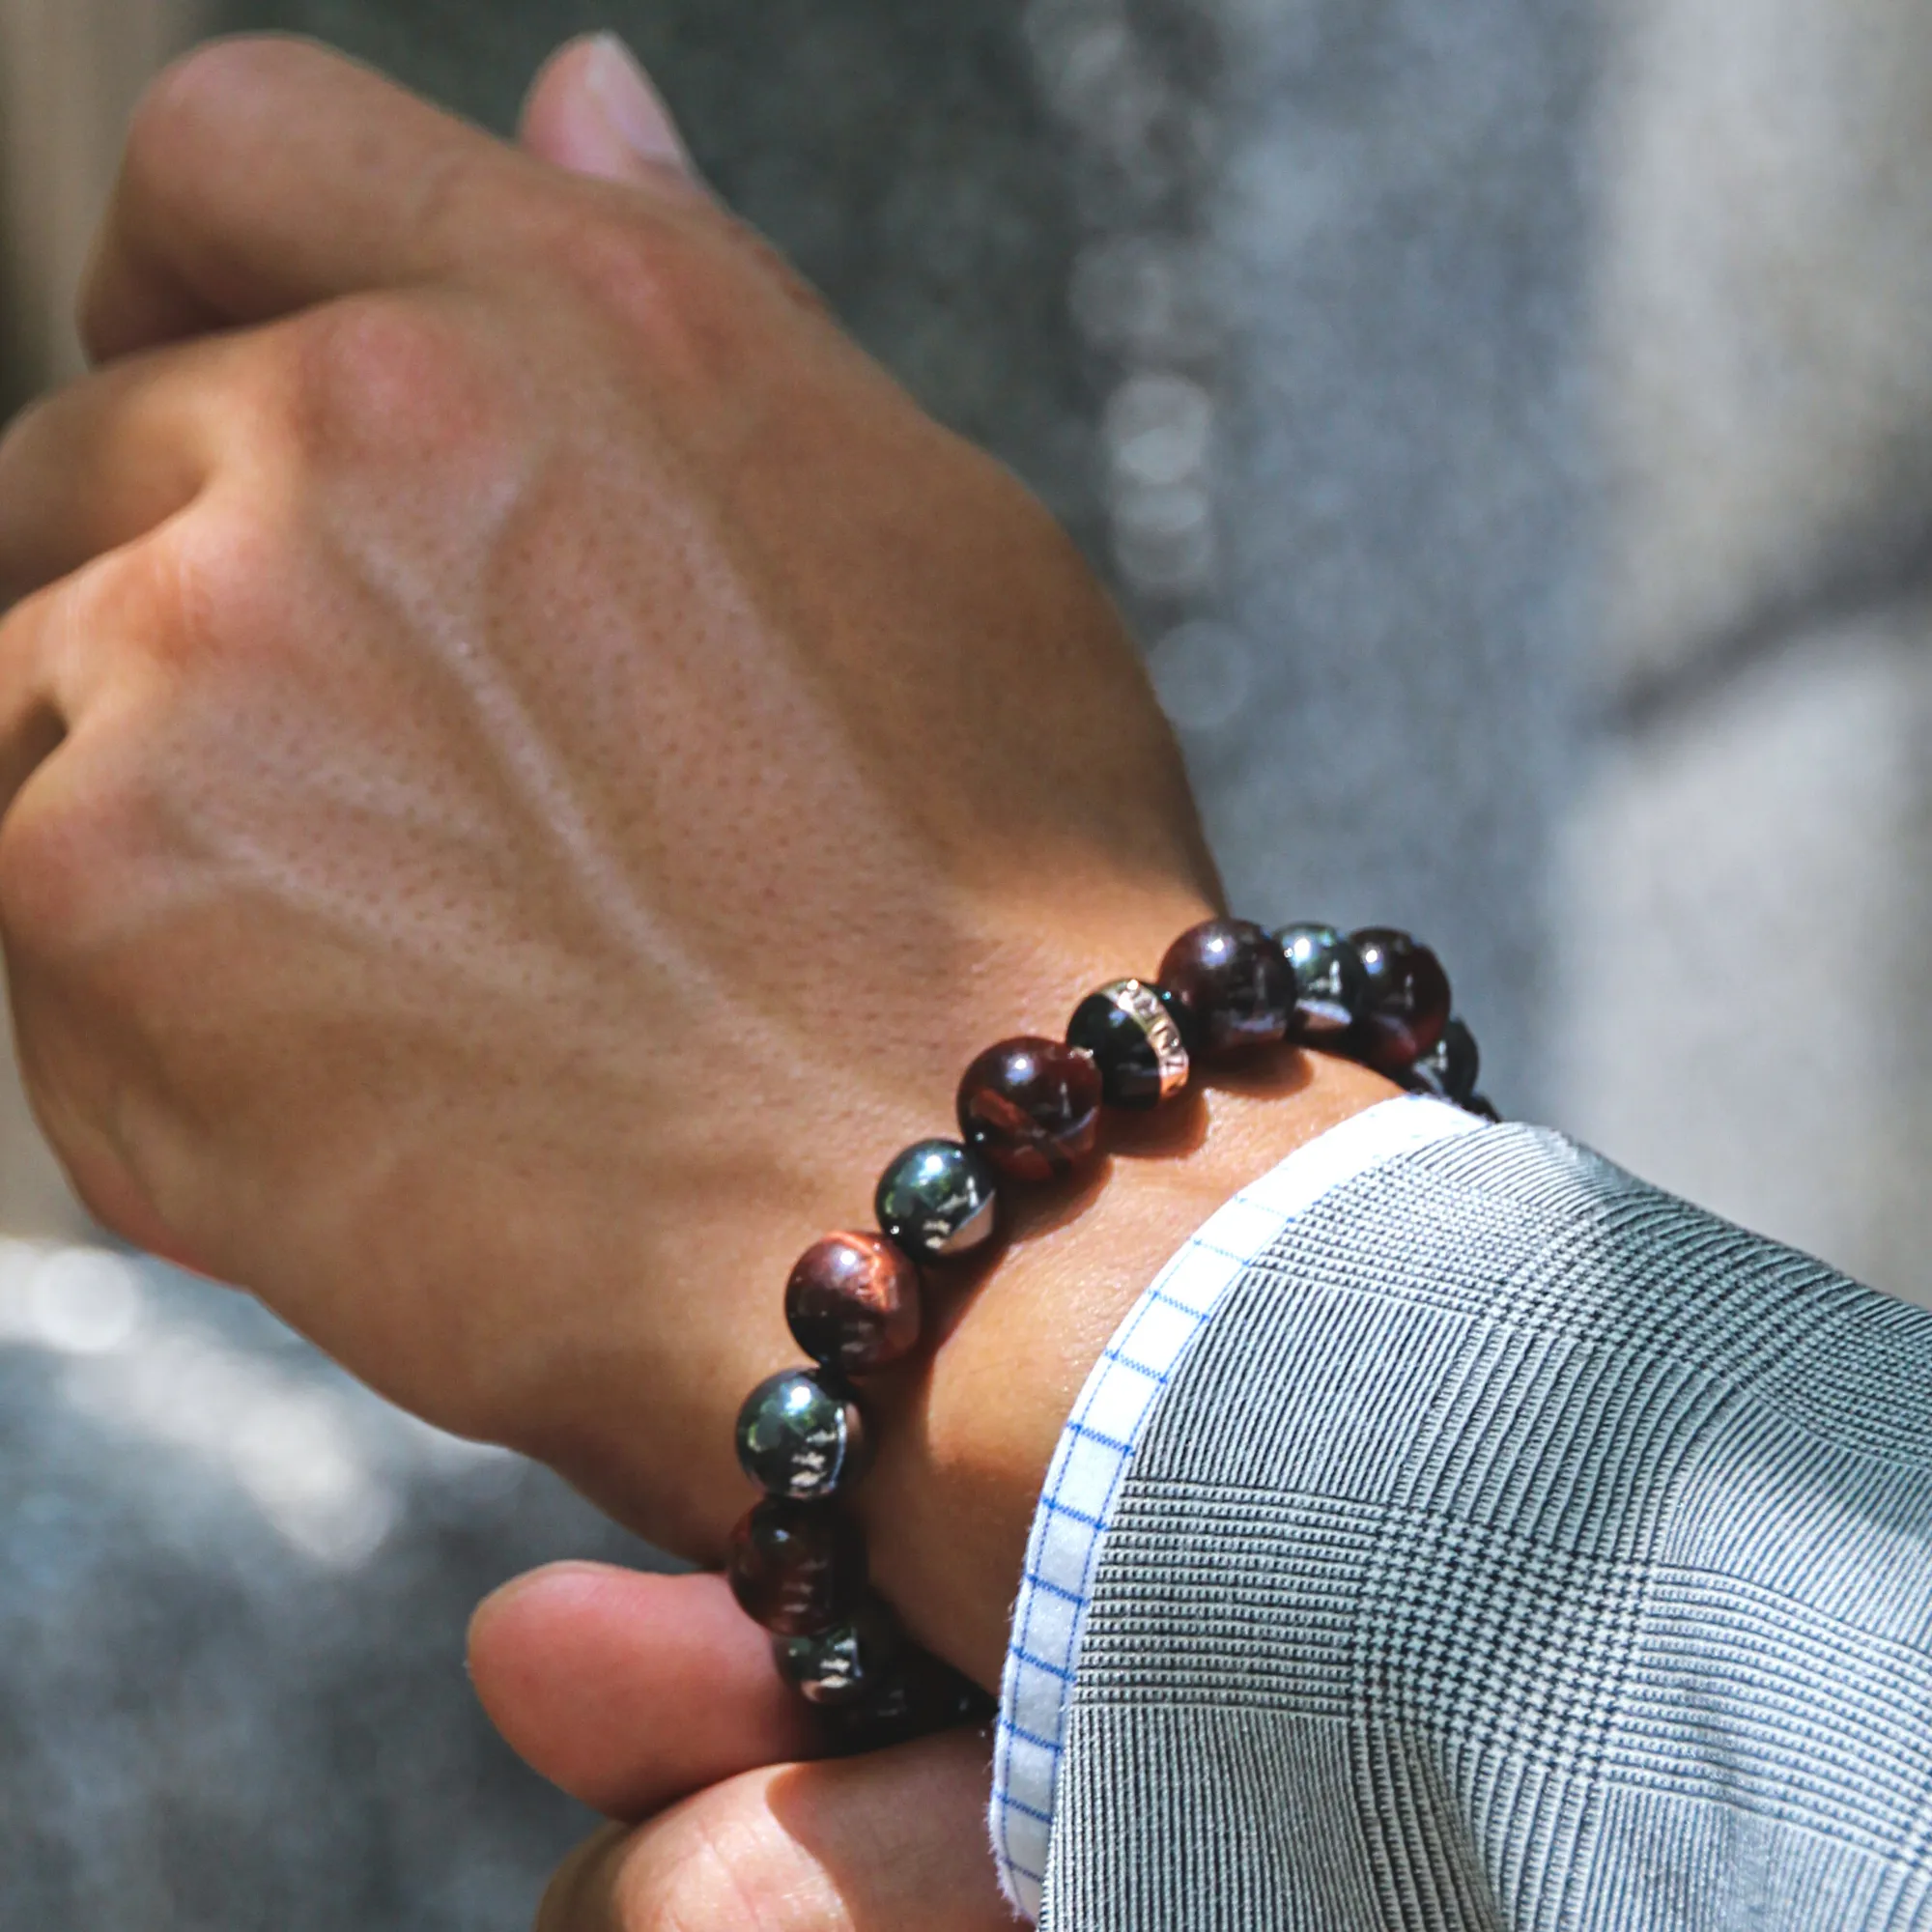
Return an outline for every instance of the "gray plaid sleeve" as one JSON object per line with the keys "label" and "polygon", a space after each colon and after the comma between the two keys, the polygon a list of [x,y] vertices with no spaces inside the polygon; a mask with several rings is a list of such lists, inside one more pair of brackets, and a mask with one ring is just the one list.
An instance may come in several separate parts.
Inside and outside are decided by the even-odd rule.
{"label": "gray plaid sleeve", "polygon": [[1932,1319],[1652,1189],[1551,1133],[1515,1126],[1442,1141],[1330,1192],[1244,1270],[1159,1395],[1124,1477],[1094,1570],[1057,1775],[1042,1917],[1046,1932],[1639,1932],[1932,1927]]}

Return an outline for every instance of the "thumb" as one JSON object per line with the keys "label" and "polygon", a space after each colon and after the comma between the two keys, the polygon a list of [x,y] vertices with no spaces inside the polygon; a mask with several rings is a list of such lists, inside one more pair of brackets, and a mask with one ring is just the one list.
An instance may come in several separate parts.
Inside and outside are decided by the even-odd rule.
{"label": "thumb", "polygon": [[469,1632],[469,1665],[476,1693],[504,1738],[534,1769],[593,1808],[620,1818],[641,1818],[681,1796],[755,1767],[808,1756],[819,1744],[806,1707],[783,1684],[773,1664],[769,1638],[741,1612],[723,1578],[713,1576],[658,1576],[583,1563],[554,1565],[507,1585],[479,1606]]}
{"label": "thumb", "polygon": [[546,64],[532,85],[522,113],[521,143],[533,156],[574,173],[616,182],[663,184],[667,177],[695,179],[693,167],[668,110],[633,54],[616,34],[601,33],[567,42]]}

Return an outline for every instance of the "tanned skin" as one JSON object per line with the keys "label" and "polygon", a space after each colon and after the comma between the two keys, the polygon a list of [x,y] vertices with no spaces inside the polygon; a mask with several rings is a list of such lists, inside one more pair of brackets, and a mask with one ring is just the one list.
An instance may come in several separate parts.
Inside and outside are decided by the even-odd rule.
{"label": "tanned skin", "polygon": [[[86,1203],[122,1236],[248,1290],[375,1386],[440,1426],[537,1455],[659,1545],[708,1564],[747,1500],[729,1427],[745,1390],[794,1355],[780,1306],[790,1260],[825,1229],[865,1225],[872,1178],[890,1153],[949,1124],[957,1069],[992,1039],[1059,1029],[1091,984],[1153,966],[1173,936],[1221,904],[1179,757],[1114,611],[1050,517],[1000,468],[931,421],[837,329],[809,289],[681,168],[668,129],[655,154],[611,138],[606,54],[580,44],[552,66],[512,148],[307,43],[218,43],[166,73],[139,111],[82,306],[94,375],[27,412],[0,448],[0,912],[21,1060],[37,1113]],[[559,1932],[749,1924],[763,1932],[972,1931],[1005,1922],[983,1851],[984,1743],[956,1737],[841,1766],[782,1767],[810,1742],[715,1578],[631,1579],[574,1569],[521,1584],[478,1619],[478,1687],[532,1761],[643,1831],[601,1841],[558,1883],[546,1921]],[[946,1278],[935,1345],[879,1390],[881,1459],[862,1491],[877,1580],[922,1641],[994,1685],[1031,1514],[1061,1422],[1110,1331],[1163,1258],[1244,1179],[1390,1089],[1359,1068],[1287,1051],[1131,1134],[1076,1184],[1018,1200],[999,1262]]]}

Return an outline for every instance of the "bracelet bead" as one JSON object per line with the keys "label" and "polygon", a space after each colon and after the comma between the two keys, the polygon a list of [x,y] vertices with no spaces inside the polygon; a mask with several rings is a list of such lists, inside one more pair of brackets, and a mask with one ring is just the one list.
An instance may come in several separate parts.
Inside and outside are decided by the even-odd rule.
{"label": "bracelet bead", "polygon": [[1243,921],[1222,919],[1204,922],[1181,935],[1169,949],[1158,971],[1161,986],[1171,989],[1193,1019],[1203,1054],[1213,1058],[1285,1039],[1297,1005],[1297,982],[1279,944],[1259,925]]}
{"label": "bracelet bead", "polygon": [[952,1258],[973,1251],[992,1237],[998,1217],[994,1172],[977,1151],[952,1141],[934,1139],[917,1143],[893,1159],[879,1181],[874,1206],[880,1229],[905,1251],[918,1258]]}
{"label": "bracelet bead", "polygon": [[767,1378],[754,1389],[740,1409],[736,1431],[737,1456],[747,1475],[770,1495],[809,1502],[828,1498],[857,1480],[867,1465],[867,1438],[861,1411],[852,1398],[807,1370],[788,1370]]}
{"label": "bracelet bead", "polygon": [[1044,1181],[1064,1175],[1094,1151],[1097,1139],[1103,1082],[1094,1057],[1062,1042],[1029,1036],[1006,1040],[980,1054],[968,1065],[957,1094],[957,1114],[965,1140],[1005,1175],[1026,1181]]}
{"label": "bracelet bead", "polygon": [[825,1236],[802,1255],[787,1281],[785,1302],[788,1324],[799,1345],[814,1361],[846,1376],[862,1376],[887,1367],[914,1351],[922,1330],[921,1284],[917,1267],[904,1251],[883,1236],[866,1233],[840,1233]]}
{"label": "bracelet bead", "polygon": [[1474,1035],[1459,1017],[1450,1017],[1438,1041],[1415,1062],[1410,1071],[1414,1087],[1458,1105],[1466,1107],[1476,1091],[1480,1075],[1480,1053]]}
{"label": "bracelet bead", "polygon": [[736,1600],[747,1614],[768,1630],[783,1636],[807,1636],[824,1631],[853,1612],[863,1597],[867,1577],[865,1543],[858,1525],[839,1509],[769,1497],[748,1513],[733,1529],[727,1559],[727,1577]]}
{"label": "bracelet bead", "polygon": [[869,1585],[864,1535],[839,1499],[870,1460],[866,1419],[849,1381],[907,1359],[920,1345],[923,1321],[922,1263],[970,1254],[996,1237],[1001,1180],[1046,1181],[1067,1174],[1097,1148],[1101,1108],[1152,1109],[1186,1088],[1197,1063],[1288,1040],[1363,1061],[1416,1092],[1434,1094],[1493,1122],[1496,1110],[1475,1091],[1481,1064],[1474,1036],[1450,1010],[1450,982],[1433,952],[1394,928],[1366,928],[1347,936],[1326,924],[1290,924],[1271,934],[1246,922],[1216,918],[1197,924],[1169,947],[1157,980],[1119,979],[1087,995],[1070,1016],[1065,1043],[1026,1035],[981,1052],[963,1073],[954,1101],[963,1141],[925,1139],[895,1155],[875,1188],[878,1232],[827,1234],[795,1262],[784,1290],[786,1321],[816,1368],[788,1369],[759,1384],[739,1411],[735,1445],[743,1470],[766,1494],[734,1527],[724,1567],[738,1604],[770,1633],[779,1675],[820,1712],[824,1739],[835,1750],[877,1749],[954,1723],[985,1721],[993,1708],[983,1690],[912,1642]]}
{"label": "bracelet bead", "polygon": [[1435,954],[1407,934],[1394,928],[1364,928],[1350,935],[1369,977],[1369,1002],[1362,1034],[1366,1060],[1382,1072],[1398,1076],[1435,1046],[1451,1014],[1450,983]]}
{"label": "bracelet bead", "polygon": [[874,1698],[904,1653],[906,1643],[895,1623],[875,1597],[865,1600],[853,1614],[817,1633],[796,1636],[774,1636],[774,1655],[781,1675],[809,1703],[837,1710]]}
{"label": "bracelet bead", "polygon": [[845,1749],[874,1750],[962,1723],[986,1723],[997,1708],[979,1686],[909,1642],[895,1667],[886,1672],[884,1682],[870,1697],[859,1703],[824,1708],[834,1736]]}
{"label": "bracelet bead", "polygon": [[1079,1003],[1067,1026],[1067,1044],[1092,1056],[1100,1075],[1104,1104],[1127,1111],[1152,1108],[1185,1087],[1190,1071],[1189,1055],[1180,1028],[1157,988],[1133,978],[1107,983]]}
{"label": "bracelet bead", "polygon": [[1363,1018],[1369,1003],[1369,980],[1359,954],[1340,929],[1317,923],[1301,923],[1282,927],[1275,936],[1296,983],[1296,1002],[1293,1032],[1297,1038],[1313,1043],[1339,1043]]}

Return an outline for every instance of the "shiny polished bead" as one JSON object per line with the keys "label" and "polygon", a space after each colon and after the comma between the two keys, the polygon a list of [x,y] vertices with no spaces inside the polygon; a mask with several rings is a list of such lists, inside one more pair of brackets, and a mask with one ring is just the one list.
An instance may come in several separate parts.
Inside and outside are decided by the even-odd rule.
{"label": "shiny polished bead", "polygon": [[1415,1062],[1409,1072],[1415,1088],[1463,1107],[1475,1093],[1480,1073],[1480,1053],[1474,1036],[1462,1020],[1451,1016],[1435,1045]]}
{"label": "shiny polished bead", "polygon": [[935,1139],[915,1144],[896,1156],[882,1175],[874,1201],[879,1227],[911,1256],[951,1259],[981,1246],[995,1232],[997,1205],[995,1176],[983,1157],[958,1143]]}
{"label": "shiny polished bead", "polygon": [[895,1620],[876,1598],[867,1598],[850,1616],[809,1635],[773,1637],[773,1651],[781,1675],[809,1702],[825,1709],[844,1709],[879,1696],[906,1651],[906,1642]]}
{"label": "shiny polished bead", "polygon": [[1178,993],[1164,984],[1155,983],[1151,988],[1160,1004],[1179,1030],[1182,1043],[1191,1061],[1202,1052],[1202,1044],[1200,1030],[1195,1017]]}
{"label": "shiny polished bead", "polygon": [[1365,928],[1350,935],[1369,977],[1369,1003],[1362,1033],[1364,1054],[1371,1064],[1385,1072],[1401,1073],[1432,1049],[1441,1037],[1450,1014],[1451,995],[1449,980],[1435,953],[1406,933],[1390,928]]}
{"label": "shiny polished bead", "polygon": [[1122,1109],[1151,1109],[1183,1089],[1189,1076],[1189,1055],[1179,1027],[1156,988],[1130,978],[1105,985],[1079,1003],[1067,1026],[1067,1044],[1092,1056],[1099,1074],[1105,1104]]}
{"label": "shiny polished bead", "polygon": [[987,1723],[995,1714],[995,1703],[975,1684],[921,1649],[908,1643],[894,1666],[884,1673],[884,1682],[854,1702],[827,1710],[836,1746],[845,1751],[871,1751],[961,1725]]}
{"label": "shiny polished bead", "polygon": [[867,1578],[866,1550],[860,1529],[842,1511],[830,1506],[768,1498],[750,1511],[732,1532],[727,1557],[727,1578],[740,1606],[764,1628],[784,1636],[804,1636],[824,1631],[851,1613],[864,1596]]}
{"label": "shiny polished bead", "polygon": [[807,1250],[793,1268],[786,1287],[785,1310],[792,1335],[812,1359],[844,1375],[859,1376],[887,1367],[911,1353],[920,1340],[922,1324],[921,1284],[917,1267],[904,1251],[884,1236],[867,1232],[829,1235]]}
{"label": "shiny polished bead", "polygon": [[1340,929],[1317,923],[1300,923],[1280,928],[1275,937],[1296,983],[1296,1000],[1293,1033],[1295,1037],[1313,1043],[1338,1043],[1360,1020],[1368,1004],[1369,980],[1359,955]]}
{"label": "shiny polished bead", "polygon": [[863,1473],[866,1461],[866,1435],[860,1410],[852,1398],[807,1370],[789,1370],[768,1378],[754,1389],[740,1410],[735,1431],[738,1459],[747,1475],[769,1494],[803,1501],[824,1499],[848,1487]]}
{"label": "shiny polished bead", "polygon": [[1004,1041],[978,1056],[966,1069],[957,1095],[958,1118],[964,1138],[1002,1173],[1021,1180],[1043,1181],[1067,1173],[1096,1147],[1103,1083],[1094,1057],[1056,1040],[1025,1037]]}
{"label": "shiny polished bead", "polygon": [[1218,1057],[1285,1039],[1296,1006],[1296,980],[1279,945],[1259,926],[1244,921],[1211,920],[1187,930],[1169,949],[1158,971],[1161,984],[1175,993],[1192,1017],[1204,1056]]}

